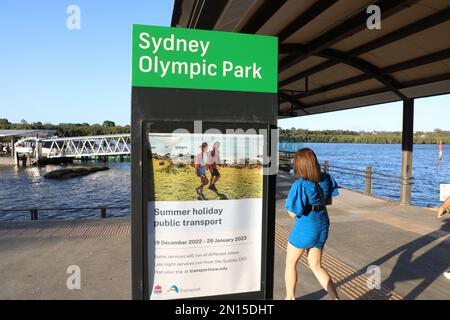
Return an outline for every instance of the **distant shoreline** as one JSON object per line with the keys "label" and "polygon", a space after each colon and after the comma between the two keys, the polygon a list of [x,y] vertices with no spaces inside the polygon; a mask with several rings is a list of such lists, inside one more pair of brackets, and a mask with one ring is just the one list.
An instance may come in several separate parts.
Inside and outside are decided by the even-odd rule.
{"label": "distant shoreline", "polygon": [[[341,130],[313,130],[292,128],[290,129],[279,129],[279,140],[284,142],[311,143],[349,143],[372,144],[402,144],[402,131],[363,131]],[[438,128],[430,132],[422,131],[415,131],[413,135],[414,144],[438,144],[441,140],[443,144],[450,144],[450,131],[446,131]]]}

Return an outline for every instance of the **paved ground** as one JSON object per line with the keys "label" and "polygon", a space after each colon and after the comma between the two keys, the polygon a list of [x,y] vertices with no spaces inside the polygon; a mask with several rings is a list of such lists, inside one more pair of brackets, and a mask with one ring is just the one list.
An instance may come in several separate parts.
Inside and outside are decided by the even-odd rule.
{"label": "paved ground", "polygon": [[[450,268],[450,216],[443,220],[435,219],[436,211],[406,206],[401,206],[396,203],[365,196],[356,192],[341,189],[341,194],[329,208],[331,227],[329,238],[324,252],[338,259],[358,274],[366,272],[368,266],[375,265],[380,267],[383,288],[385,292],[392,291],[395,299],[397,294],[406,299],[450,299],[450,281],[444,278],[442,273]],[[290,230],[293,220],[288,216],[283,208],[285,195],[290,190],[291,178],[287,175],[279,174],[277,185],[278,196],[277,207],[277,224]],[[298,291],[299,297],[322,297],[325,291],[310,293],[311,286],[302,290],[302,280],[300,275],[300,287]],[[363,292],[355,298],[362,299],[371,298],[374,294],[377,299],[376,289],[367,293]],[[351,281],[353,277],[345,277],[338,283],[341,287]],[[282,263],[281,259],[276,259],[275,264],[278,265]],[[305,283],[309,283],[309,278],[305,278]]]}
{"label": "paved ground", "polygon": [[[435,218],[435,211],[401,206],[395,203],[369,197],[347,190],[341,190],[341,194],[329,209],[332,226],[324,255],[324,263],[338,284],[339,291],[344,299],[450,299],[450,281],[445,279],[441,274],[450,267],[450,217],[440,221]],[[0,222],[0,299],[130,299],[130,229],[128,217],[98,220],[17,222]],[[284,264],[286,239],[293,222],[283,209],[285,195],[291,184],[290,177],[280,173],[278,180],[277,220],[275,258],[275,299],[284,298]],[[303,260],[299,267],[298,299],[328,299],[326,292],[322,290]],[[67,275],[66,270],[69,265],[78,265],[81,269],[81,290],[68,290],[66,286]],[[366,285],[369,276],[365,271],[370,264],[380,266],[382,284],[381,289],[369,290]]]}
{"label": "paved ground", "polygon": [[[15,223],[0,223],[0,299],[129,299],[131,295],[130,240],[130,226],[129,219],[121,218],[111,218],[102,220],[90,221],[86,220],[70,221],[43,221]],[[66,284],[69,275],[66,271],[69,265],[79,265],[81,272],[81,290],[68,290]]]}

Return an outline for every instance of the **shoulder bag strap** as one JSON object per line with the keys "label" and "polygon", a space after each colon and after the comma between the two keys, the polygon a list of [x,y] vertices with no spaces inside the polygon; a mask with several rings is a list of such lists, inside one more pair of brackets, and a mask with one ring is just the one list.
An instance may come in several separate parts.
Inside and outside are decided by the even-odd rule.
{"label": "shoulder bag strap", "polygon": [[316,185],[319,195],[321,202],[321,204],[324,208],[327,213],[327,211],[326,202],[324,198],[323,190],[322,189],[318,183],[316,183]]}

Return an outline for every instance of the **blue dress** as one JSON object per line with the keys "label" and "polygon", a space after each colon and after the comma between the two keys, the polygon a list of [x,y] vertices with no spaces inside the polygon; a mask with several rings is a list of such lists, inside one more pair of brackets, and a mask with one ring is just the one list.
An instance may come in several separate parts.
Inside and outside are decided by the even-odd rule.
{"label": "blue dress", "polygon": [[[295,220],[295,224],[291,232],[288,240],[290,244],[300,249],[317,248],[322,249],[328,237],[329,225],[329,218],[326,208],[318,211],[311,211],[311,205],[315,206],[323,204],[317,187],[315,182],[299,178],[293,183],[285,204],[285,208],[296,215]],[[322,190],[324,202],[333,196],[339,196],[338,185],[334,179],[328,174],[322,172],[321,179],[319,184]]]}

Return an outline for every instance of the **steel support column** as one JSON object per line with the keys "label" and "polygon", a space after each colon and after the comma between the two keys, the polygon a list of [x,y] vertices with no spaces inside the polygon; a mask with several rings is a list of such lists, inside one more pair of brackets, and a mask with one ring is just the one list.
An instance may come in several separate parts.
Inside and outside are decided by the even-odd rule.
{"label": "steel support column", "polygon": [[11,157],[15,157],[15,149],[14,145],[17,140],[15,137],[11,137],[11,145],[10,147]]}
{"label": "steel support column", "polygon": [[402,167],[401,172],[402,180],[400,194],[400,200],[401,204],[405,205],[409,205],[411,200],[412,174],[413,146],[413,135],[414,113],[414,99],[408,99],[403,101],[403,118],[402,141]]}

